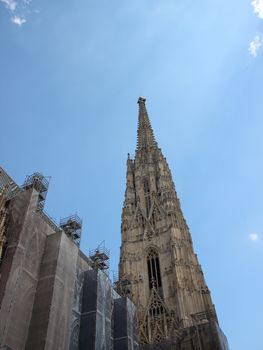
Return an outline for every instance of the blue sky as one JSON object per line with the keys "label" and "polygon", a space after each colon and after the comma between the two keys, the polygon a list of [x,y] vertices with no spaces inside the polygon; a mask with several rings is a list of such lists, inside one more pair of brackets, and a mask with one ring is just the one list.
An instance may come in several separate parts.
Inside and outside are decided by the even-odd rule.
{"label": "blue sky", "polygon": [[126,160],[128,151],[133,155],[136,146],[137,98],[141,95],[146,96],[148,110],[158,142],[169,162],[185,216],[190,227],[194,243],[216,306],[221,326],[226,334],[232,350],[262,350],[263,270],[262,256],[263,250],[263,166],[262,162],[263,140],[263,104],[262,93],[263,71],[263,0],[197,1],[190,0],[142,1],[100,1],[0,0],[0,164],[20,185],[28,174],[38,170],[52,177],[45,210],[57,220],[76,211],[84,220],[81,248],[87,254],[103,240],[111,251],[111,270],[117,270],[120,240],[120,219],[125,187]]}

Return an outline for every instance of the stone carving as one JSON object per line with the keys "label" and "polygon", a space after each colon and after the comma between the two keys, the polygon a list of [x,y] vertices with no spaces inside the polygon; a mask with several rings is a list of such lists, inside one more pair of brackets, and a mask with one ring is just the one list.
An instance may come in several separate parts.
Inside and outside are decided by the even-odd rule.
{"label": "stone carving", "polygon": [[169,339],[173,339],[174,343],[179,341],[181,333],[181,329],[178,318],[175,316],[175,312],[169,310],[160,296],[156,288],[153,286],[147,307],[139,312],[139,322],[140,326],[139,330],[140,334],[140,339],[142,344],[146,344],[159,343],[165,340]]}

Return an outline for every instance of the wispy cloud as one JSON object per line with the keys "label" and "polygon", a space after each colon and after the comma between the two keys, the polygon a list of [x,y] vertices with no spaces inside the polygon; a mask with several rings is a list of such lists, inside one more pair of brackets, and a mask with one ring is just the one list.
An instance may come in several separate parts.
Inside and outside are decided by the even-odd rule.
{"label": "wispy cloud", "polygon": [[17,6],[17,2],[14,0],[0,0],[1,2],[5,4],[5,5],[9,10],[13,12],[15,11]]}
{"label": "wispy cloud", "polygon": [[22,26],[25,22],[26,24],[26,19],[22,17],[18,16],[13,16],[11,19],[11,20],[13,23],[19,25],[17,26]]}
{"label": "wispy cloud", "polygon": [[257,233],[251,233],[249,234],[249,238],[251,241],[255,241],[254,242],[258,240],[258,238],[259,238]]}
{"label": "wispy cloud", "polygon": [[262,40],[259,35],[256,35],[252,41],[250,42],[249,47],[249,51],[250,55],[254,57],[254,58],[257,57],[258,53],[259,50],[262,45]]}
{"label": "wispy cloud", "polygon": [[11,22],[19,26],[20,27],[25,23],[27,22],[27,18],[32,12],[37,13],[39,13],[39,11],[30,10],[32,0],[0,0],[0,5],[3,4],[9,12],[9,13],[11,17]]}
{"label": "wispy cloud", "polygon": [[254,7],[254,11],[258,16],[259,18],[263,19],[263,0],[253,0],[252,3],[253,9]]}

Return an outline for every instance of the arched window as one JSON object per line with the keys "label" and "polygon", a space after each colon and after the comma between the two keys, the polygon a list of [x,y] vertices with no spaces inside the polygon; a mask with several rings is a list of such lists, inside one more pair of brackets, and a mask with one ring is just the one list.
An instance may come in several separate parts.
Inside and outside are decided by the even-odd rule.
{"label": "arched window", "polygon": [[153,287],[154,286],[158,291],[162,286],[161,275],[160,270],[160,266],[159,257],[157,252],[155,249],[151,248],[147,256],[148,278],[149,282],[149,288],[152,289]]}

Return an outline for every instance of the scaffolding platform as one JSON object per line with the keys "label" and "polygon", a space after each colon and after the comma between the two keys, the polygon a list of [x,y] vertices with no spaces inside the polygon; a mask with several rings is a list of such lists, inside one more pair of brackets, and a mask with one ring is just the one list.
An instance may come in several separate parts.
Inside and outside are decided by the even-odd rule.
{"label": "scaffolding platform", "polygon": [[25,190],[32,188],[33,188],[39,193],[38,208],[39,212],[43,210],[48,190],[50,177],[45,177],[42,173],[36,172],[31,175],[27,176],[22,187]]}
{"label": "scaffolding platform", "polygon": [[60,226],[63,231],[78,245],[80,245],[81,234],[82,226],[82,221],[78,216],[77,214],[67,217],[60,220]]}
{"label": "scaffolding platform", "polygon": [[106,248],[105,247],[105,241],[103,241],[96,249],[90,250],[89,255],[89,257],[92,262],[93,268],[103,270],[107,270],[109,269],[109,265],[110,251]]}

